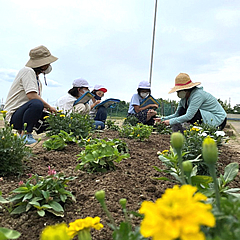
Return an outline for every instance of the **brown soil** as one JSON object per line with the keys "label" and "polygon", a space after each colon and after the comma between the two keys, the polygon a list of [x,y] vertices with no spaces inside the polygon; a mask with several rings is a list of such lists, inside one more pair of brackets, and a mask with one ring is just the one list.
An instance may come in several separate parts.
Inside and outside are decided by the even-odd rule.
{"label": "brown soil", "polygon": [[[0,184],[0,188],[3,193],[3,197],[7,197],[10,191],[18,187],[18,182],[21,180],[26,181],[28,172],[44,176],[47,174],[49,165],[58,172],[63,171],[66,176],[78,176],[75,180],[70,182],[68,188],[76,197],[76,203],[68,203],[64,205],[65,215],[63,218],[55,216],[49,213],[43,217],[39,217],[36,212],[31,211],[17,216],[11,216],[4,207],[0,211],[0,218],[1,226],[8,228],[14,229],[22,233],[20,240],[38,240],[41,232],[45,226],[63,222],[69,223],[79,218],[92,217],[99,216],[104,226],[103,230],[91,232],[94,240],[107,240],[112,239],[110,230],[107,225],[107,219],[98,202],[94,197],[95,192],[99,190],[104,189],[106,193],[106,199],[108,207],[114,218],[118,223],[124,218],[118,202],[120,198],[127,198],[127,208],[134,211],[138,210],[142,201],[147,200],[154,201],[162,195],[166,188],[174,186],[169,182],[152,180],[151,177],[157,177],[164,176],[164,173],[159,173],[151,167],[156,165],[160,168],[164,168],[158,158],[157,151],[162,151],[169,148],[170,142],[170,135],[153,135],[152,133],[148,141],[140,142],[135,140],[123,139],[128,145],[131,157],[116,165],[118,170],[105,173],[99,173],[91,174],[81,171],[75,171],[77,155],[82,150],[76,145],[72,144],[67,146],[64,151],[47,151],[42,148],[41,144],[37,145],[32,151],[36,154],[26,164],[28,168],[21,178],[15,177],[4,177]],[[240,162],[240,152],[235,150],[228,145],[222,145],[219,159],[220,165],[220,171],[222,172],[225,166],[231,162]],[[99,133],[98,137],[103,138],[119,138],[118,132],[105,130],[103,133]],[[231,187],[239,187],[239,174],[231,185]],[[134,217],[132,222],[138,226],[141,220]]]}

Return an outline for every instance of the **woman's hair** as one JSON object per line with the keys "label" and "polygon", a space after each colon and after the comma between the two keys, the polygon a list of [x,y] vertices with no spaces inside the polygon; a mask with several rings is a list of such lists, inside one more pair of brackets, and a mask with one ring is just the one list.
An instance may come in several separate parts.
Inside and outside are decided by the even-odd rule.
{"label": "woman's hair", "polygon": [[[74,87],[72,88],[67,92],[74,97],[78,97],[79,95],[79,90],[78,92],[79,87]],[[80,87],[81,90],[83,87]]]}
{"label": "woman's hair", "polygon": [[36,75],[37,75],[41,73],[42,73],[42,67],[41,69],[42,66],[34,68],[31,68],[35,71]]}
{"label": "woman's hair", "polygon": [[92,92],[91,93],[95,95],[97,94],[95,93],[99,90],[92,90]]}
{"label": "woman's hair", "polygon": [[140,92],[143,90],[147,90],[149,93],[150,94],[151,94],[151,90],[150,89],[138,88],[137,91],[140,96]]}

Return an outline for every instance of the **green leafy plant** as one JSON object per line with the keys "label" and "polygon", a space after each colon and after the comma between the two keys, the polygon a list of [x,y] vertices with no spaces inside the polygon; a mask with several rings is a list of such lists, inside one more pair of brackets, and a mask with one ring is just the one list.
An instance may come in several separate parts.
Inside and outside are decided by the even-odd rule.
{"label": "green leafy plant", "polygon": [[[10,174],[20,174],[23,172],[24,164],[23,166],[23,161],[31,156],[32,150],[32,149],[26,146],[23,138],[18,137],[16,133],[13,132],[13,128],[5,121],[5,123],[4,127],[0,129],[0,154],[1,158],[0,165],[0,173],[2,176]],[[5,120],[5,114],[7,113],[3,113]]]}
{"label": "green leafy plant", "polygon": [[154,126],[154,130],[160,134],[171,134],[172,132],[172,131],[170,126],[166,126],[164,123],[160,122],[156,123]]}
{"label": "green leafy plant", "polygon": [[127,125],[136,126],[139,122],[138,118],[133,115],[128,115],[130,116],[126,116],[128,117],[124,119],[123,125]]}
{"label": "green leafy plant", "polygon": [[43,147],[46,148],[48,150],[63,150],[67,145],[67,143],[78,142],[74,136],[73,137],[73,133],[68,134],[68,133],[62,130],[59,131],[61,132],[57,135],[53,135],[49,137],[51,138],[45,141],[44,140]]}
{"label": "green leafy plant", "polygon": [[87,137],[93,128],[93,125],[94,121],[90,119],[89,115],[83,115],[75,112],[63,114],[60,110],[58,113],[49,115],[46,119],[49,125],[47,135],[50,136],[54,135],[58,135],[61,131],[62,130],[69,134],[72,133],[73,135],[74,136],[78,138],[83,137],[83,138]]}
{"label": "green leafy plant", "polygon": [[17,231],[6,228],[0,227],[0,240],[14,239],[18,239],[20,236],[22,234]]}
{"label": "green leafy plant", "polygon": [[12,195],[7,199],[10,204],[12,209],[11,214],[20,214],[24,212],[27,212],[31,209],[36,209],[39,216],[44,216],[46,211],[50,212],[57,216],[64,216],[64,210],[61,204],[65,203],[68,198],[70,198],[75,202],[75,198],[71,192],[66,190],[67,184],[70,181],[75,179],[77,177],[65,177],[63,173],[57,173],[49,167],[48,175],[45,177],[34,175],[29,178],[26,183],[20,182],[19,187],[11,192]]}
{"label": "green leafy plant", "polygon": [[126,207],[127,201],[125,198],[119,200],[119,203],[122,209],[124,216],[124,221],[121,222],[118,227],[112,215],[109,211],[105,201],[105,191],[101,190],[95,193],[95,197],[99,202],[102,208],[106,214],[109,220],[108,226],[113,230],[113,240],[142,240],[147,239],[142,236],[140,232],[140,228],[138,227],[133,228],[129,215],[131,214],[136,216],[139,217],[143,218],[144,217],[140,214],[133,212],[129,212]]}
{"label": "green leafy plant", "polygon": [[106,123],[106,128],[110,130],[117,131],[118,131],[120,127],[119,126],[115,124],[115,121],[109,120],[107,120]]}
{"label": "green leafy plant", "polygon": [[137,139],[141,141],[144,141],[149,138],[153,130],[153,126],[143,125],[145,124],[140,123],[135,126],[132,126],[127,124],[122,126],[122,127],[119,131],[120,136],[123,137]]}
{"label": "green leafy plant", "polygon": [[79,157],[77,161],[82,161],[76,167],[76,169],[85,170],[89,172],[105,172],[109,170],[115,170],[115,167],[114,162],[120,162],[122,159],[127,158],[130,156],[128,153],[122,153],[122,149],[117,149],[121,147],[120,142],[120,140],[115,141],[117,140],[108,141],[101,139],[102,140],[97,140],[96,143],[86,145],[84,150],[79,154],[77,156]]}

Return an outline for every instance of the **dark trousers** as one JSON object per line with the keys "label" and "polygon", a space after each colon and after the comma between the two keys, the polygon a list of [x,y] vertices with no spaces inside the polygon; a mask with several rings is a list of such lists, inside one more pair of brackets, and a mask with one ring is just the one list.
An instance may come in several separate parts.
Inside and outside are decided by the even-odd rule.
{"label": "dark trousers", "polygon": [[13,125],[13,128],[20,131],[23,130],[24,130],[24,123],[28,124],[27,125],[25,130],[29,133],[30,133],[33,131],[33,127],[37,124],[38,121],[42,116],[44,106],[42,102],[43,101],[41,101],[37,99],[33,99],[29,101],[16,110],[13,114],[10,121],[10,125],[14,124]]}
{"label": "dark trousers", "polygon": [[100,106],[98,109],[98,110],[94,119],[94,120],[101,121],[105,123],[107,116],[107,110],[104,106]]}
{"label": "dark trousers", "polygon": [[[193,124],[197,122],[200,124],[202,123],[202,116],[199,109],[198,110],[192,119],[188,121],[189,123]],[[179,116],[181,116],[185,114],[186,114],[186,110],[188,110],[182,107],[179,109]]]}

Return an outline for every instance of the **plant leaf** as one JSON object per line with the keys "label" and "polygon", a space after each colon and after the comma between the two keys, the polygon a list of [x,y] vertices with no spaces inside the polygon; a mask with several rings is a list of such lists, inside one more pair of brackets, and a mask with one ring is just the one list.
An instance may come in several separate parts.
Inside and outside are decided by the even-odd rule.
{"label": "plant leaf", "polygon": [[236,176],[239,170],[239,166],[238,163],[234,162],[229,164],[225,167],[224,175],[225,176],[223,176],[226,183],[226,184],[232,181]]}

